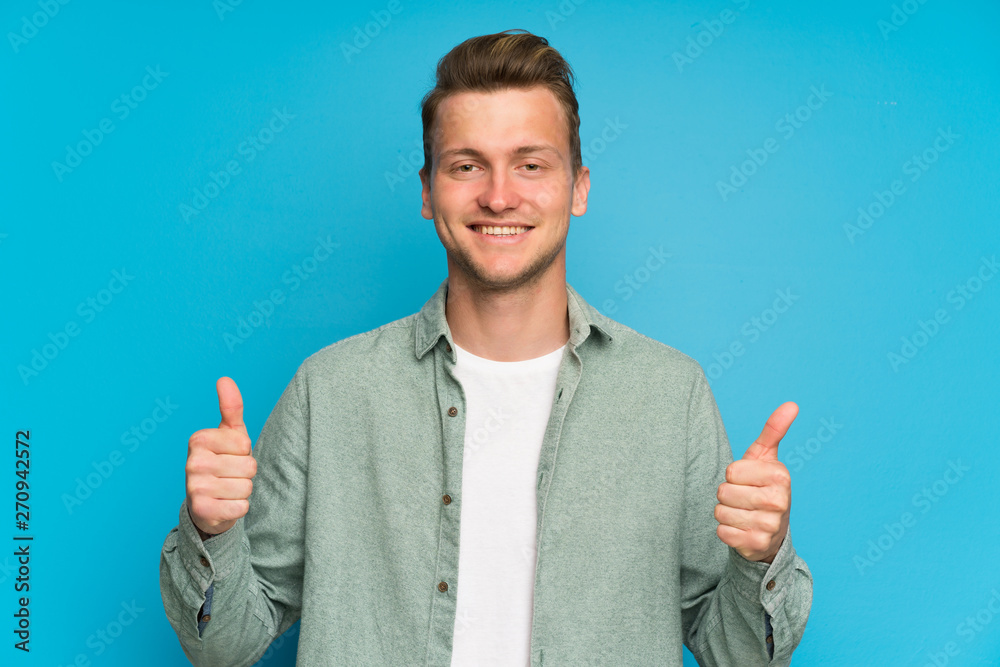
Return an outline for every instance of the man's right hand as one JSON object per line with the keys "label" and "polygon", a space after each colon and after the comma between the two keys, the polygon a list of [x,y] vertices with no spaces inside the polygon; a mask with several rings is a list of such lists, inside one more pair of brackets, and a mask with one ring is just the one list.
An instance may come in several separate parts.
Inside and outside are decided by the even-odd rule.
{"label": "man's right hand", "polygon": [[186,490],[187,506],[193,523],[202,533],[220,534],[232,527],[248,510],[253,478],[258,467],[251,453],[252,444],[243,421],[243,404],[240,392],[234,381],[227,377],[221,377],[217,383],[221,422],[218,428],[199,430],[190,437],[186,470]]}

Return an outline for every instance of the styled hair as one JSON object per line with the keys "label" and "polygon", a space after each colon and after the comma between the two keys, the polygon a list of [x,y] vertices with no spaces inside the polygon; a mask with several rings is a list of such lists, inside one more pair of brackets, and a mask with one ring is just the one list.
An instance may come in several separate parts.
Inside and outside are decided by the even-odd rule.
{"label": "styled hair", "polygon": [[546,39],[519,29],[470,38],[459,44],[439,60],[436,71],[436,84],[424,97],[421,103],[425,173],[430,174],[433,160],[432,130],[440,103],[450,95],[465,92],[493,92],[509,89],[521,89],[544,85],[553,93],[563,109],[567,123],[573,176],[577,175],[582,165],[579,129],[580,123],[578,102],[573,89],[574,75],[570,65]]}

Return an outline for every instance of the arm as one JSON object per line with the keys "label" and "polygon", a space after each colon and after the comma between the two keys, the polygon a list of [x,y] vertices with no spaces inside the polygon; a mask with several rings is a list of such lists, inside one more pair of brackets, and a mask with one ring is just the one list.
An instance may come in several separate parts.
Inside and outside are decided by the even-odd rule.
{"label": "arm", "polygon": [[[788,531],[772,563],[747,561],[738,551],[719,540],[714,512],[717,501],[716,491],[726,478],[726,469],[733,460],[731,449],[715,402],[703,373],[699,372],[693,386],[688,415],[688,441],[681,570],[682,620],[685,643],[702,666],[787,665],[802,636],[811,606],[812,576],[804,561],[795,553]],[[770,643],[767,631],[769,623],[772,628]]]}
{"label": "arm", "polygon": [[[213,667],[251,665],[264,653],[272,640],[284,633],[300,616],[302,592],[307,415],[301,376],[296,374],[264,425],[253,451],[257,466],[248,512],[226,531],[203,541],[185,503],[181,506],[178,526],[168,534],[161,553],[160,572],[161,594],[167,616],[189,660],[196,666]],[[198,613],[207,600],[207,593],[211,596],[208,622]]]}

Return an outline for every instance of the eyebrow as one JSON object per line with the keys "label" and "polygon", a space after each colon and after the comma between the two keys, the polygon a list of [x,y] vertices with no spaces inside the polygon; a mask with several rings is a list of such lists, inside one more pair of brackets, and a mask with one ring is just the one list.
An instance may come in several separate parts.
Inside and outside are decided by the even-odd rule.
{"label": "eyebrow", "polygon": [[[558,158],[560,152],[550,145],[537,144],[521,146],[509,153],[514,156],[533,153],[548,152],[555,154]],[[440,156],[440,160],[444,160],[450,157],[465,156],[481,159],[485,158],[483,153],[473,148],[467,147],[452,149],[443,152]]]}

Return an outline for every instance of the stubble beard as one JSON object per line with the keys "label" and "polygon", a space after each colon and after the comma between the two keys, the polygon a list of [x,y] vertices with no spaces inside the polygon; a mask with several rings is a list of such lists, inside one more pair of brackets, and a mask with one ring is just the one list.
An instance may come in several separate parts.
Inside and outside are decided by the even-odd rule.
{"label": "stubble beard", "polygon": [[480,265],[475,262],[469,253],[459,246],[446,247],[447,256],[465,273],[472,287],[484,292],[493,292],[498,293],[515,291],[538,282],[547,270],[553,263],[565,246],[565,237],[560,243],[533,259],[525,268],[515,275],[499,276],[491,275]]}

